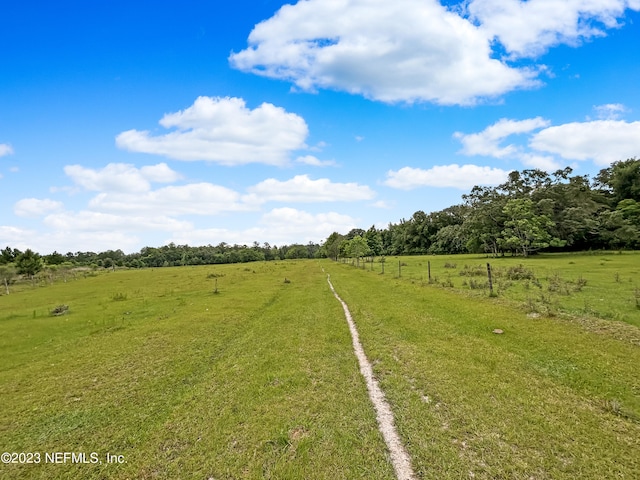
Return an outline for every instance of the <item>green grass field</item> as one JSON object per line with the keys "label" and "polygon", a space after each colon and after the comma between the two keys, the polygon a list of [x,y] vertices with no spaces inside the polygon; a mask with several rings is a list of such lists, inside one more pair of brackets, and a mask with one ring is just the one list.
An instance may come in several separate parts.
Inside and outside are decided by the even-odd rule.
{"label": "green grass field", "polygon": [[[49,479],[155,478],[391,479],[394,475],[354,356],[342,309],[329,290],[322,267],[330,274],[335,288],[350,307],[364,347],[395,414],[397,425],[420,479],[514,479],[636,478],[640,468],[640,400],[638,320],[633,294],[640,256],[599,254],[517,259],[490,259],[496,270],[522,263],[533,272],[540,287],[497,274],[497,297],[490,297],[483,288],[469,288],[469,280],[482,278],[458,274],[466,265],[486,265],[486,259],[477,256],[388,258],[383,276],[377,262],[364,270],[326,260],[118,271],[46,286],[26,287],[0,297],[0,446],[1,452],[40,452],[41,464],[0,464],[0,478]],[[101,464],[45,463],[45,452],[74,452],[97,453]],[[70,306],[67,315],[51,316],[49,311],[61,303]],[[427,282],[426,263],[432,263],[432,283]],[[107,464],[106,453],[123,457]],[[405,264],[398,279],[397,260]],[[549,296],[531,302],[534,293]]]}

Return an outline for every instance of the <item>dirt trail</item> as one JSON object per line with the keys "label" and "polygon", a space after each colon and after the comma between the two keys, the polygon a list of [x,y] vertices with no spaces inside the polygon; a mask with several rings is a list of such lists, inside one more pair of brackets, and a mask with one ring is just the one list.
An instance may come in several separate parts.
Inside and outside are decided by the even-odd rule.
{"label": "dirt trail", "polygon": [[379,427],[390,453],[391,460],[398,480],[412,480],[416,478],[412,468],[410,458],[403,446],[395,427],[393,412],[386,400],[383,392],[373,374],[372,367],[365,354],[359,339],[359,335],[347,305],[336,292],[330,280],[330,275],[327,275],[327,281],[335,297],[342,305],[351,334],[354,351],[358,360],[361,373],[365,379],[370,398],[374,406]]}

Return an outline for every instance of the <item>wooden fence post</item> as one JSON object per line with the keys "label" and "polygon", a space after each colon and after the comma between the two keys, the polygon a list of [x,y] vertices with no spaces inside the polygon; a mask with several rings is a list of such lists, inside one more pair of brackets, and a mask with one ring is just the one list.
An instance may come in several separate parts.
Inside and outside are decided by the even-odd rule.
{"label": "wooden fence post", "polygon": [[428,280],[430,284],[431,282],[431,268],[430,261],[428,261]]}
{"label": "wooden fence post", "polygon": [[493,290],[492,277],[492,273],[490,263],[487,263],[487,270],[488,280],[490,292],[490,296],[493,296]]}

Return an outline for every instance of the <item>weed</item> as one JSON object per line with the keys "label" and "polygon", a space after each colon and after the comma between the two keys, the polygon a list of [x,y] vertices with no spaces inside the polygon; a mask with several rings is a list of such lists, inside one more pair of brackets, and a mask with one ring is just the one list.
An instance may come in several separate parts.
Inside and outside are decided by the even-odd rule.
{"label": "weed", "polygon": [[128,296],[126,293],[119,292],[117,293],[112,294],[111,299],[113,301],[123,301],[127,300]]}
{"label": "weed", "polygon": [[575,284],[575,291],[578,292],[582,291],[583,287],[587,285],[587,280],[582,277],[582,275],[580,275],[576,281]]}
{"label": "weed", "polygon": [[521,264],[509,267],[506,273],[506,277],[510,280],[526,280],[524,279],[530,280],[535,278],[534,272],[530,269]]}
{"label": "weed", "polygon": [[457,268],[457,264],[455,263],[447,262],[444,264],[444,268],[447,269],[455,269]]}
{"label": "weed", "polygon": [[480,265],[470,266],[465,264],[462,269],[459,273],[459,275],[464,276],[486,276],[487,272],[486,267]]}
{"label": "weed", "polygon": [[470,289],[484,289],[488,288],[488,281],[484,281],[484,282],[473,279],[469,279],[469,285]]}
{"label": "weed", "polygon": [[61,304],[52,309],[50,313],[53,316],[58,316],[66,314],[69,310],[69,306],[67,305]]}
{"label": "weed", "polygon": [[441,284],[443,287],[448,288],[453,288],[454,286],[454,285],[452,281],[448,276]]}

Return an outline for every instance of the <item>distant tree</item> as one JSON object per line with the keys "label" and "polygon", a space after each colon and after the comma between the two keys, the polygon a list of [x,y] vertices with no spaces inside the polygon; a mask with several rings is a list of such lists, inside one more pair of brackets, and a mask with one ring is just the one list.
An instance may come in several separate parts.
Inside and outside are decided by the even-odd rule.
{"label": "distant tree", "polygon": [[620,201],[627,199],[632,199],[636,201],[640,201],[640,159],[631,158],[624,161],[619,161],[615,162],[609,167],[600,171],[596,178],[596,184],[602,188],[612,199],[614,208]]}
{"label": "distant tree", "polygon": [[6,248],[0,251],[0,264],[6,264],[11,263],[15,260],[16,254],[8,245]]}
{"label": "distant tree", "polygon": [[340,254],[340,249],[341,245],[345,237],[334,231],[327,239],[324,244],[323,247],[326,256],[336,261],[337,261]]}
{"label": "distant tree", "polygon": [[4,266],[0,266],[0,280],[4,285],[7,295],[11,294],[10,293],[9,286],[11,284],[12,280],[16,273],[14,267],[2,265]]}
{"label": "distant tree", "polygon": [[550,245],[563,246],[561,239],[553,238],[549,232],[550,228],[554,226],[554,222],[546,215],[539,215],[535,213],[533,201],[528,198],[515,198],[508,201],[503,210],[507,218],[500,239],[501,246],[506,250],[519,251],[526,257],[539,249],[548,247]]}
{"label": "distant tree", "polygon": [[432,238],[432,242],[428,253],[443,254],[451,254],[466,253],[467,251],[466,244],[467,246],[468,237],[462,225],[448,225],[438,230],[436,234]]}
{"label": "distant tree", "polygon": [[309,258],[309,253],[307,247],[299,244],[295,244],[288,247],[285,254],[285,259],[292,259]]}
{"label": "distant tree", "polygon": [[355,237],[345,242],[345,251],[348,257],[355,258],[359,266],[359,261],[361,257],[367,256],[371,254],[371,250],[368,245],[365,239],[361,236],[355,236]]}
{"label": "distant tree", "polygon": [[26,251],[18,256],[16,260],[16,268],[18,273],[26,275],[32,277],[38,273],[43,267],[43,262],[41,256],[28,248]]}
{"label": "distant tree", "polygon": [[345,236],[347,240],[351,240],[353,238],[357,236],[364,236],[365,232],[363,229],[358,228],[354,228],[349,231]]}
{"label": "distant tree", "polygon": [[377,256],[382,254],[383,248],[383,241],[382,236],[379,230],[373,224],[363,236],[368,245],[372,255]]}
{"label": "distant tree", "polygon": [[43,258],[47,265],[58,265],[64,263],[66,259],[65,258],[64,256],[56,251],[48,255],[45,255]]}

